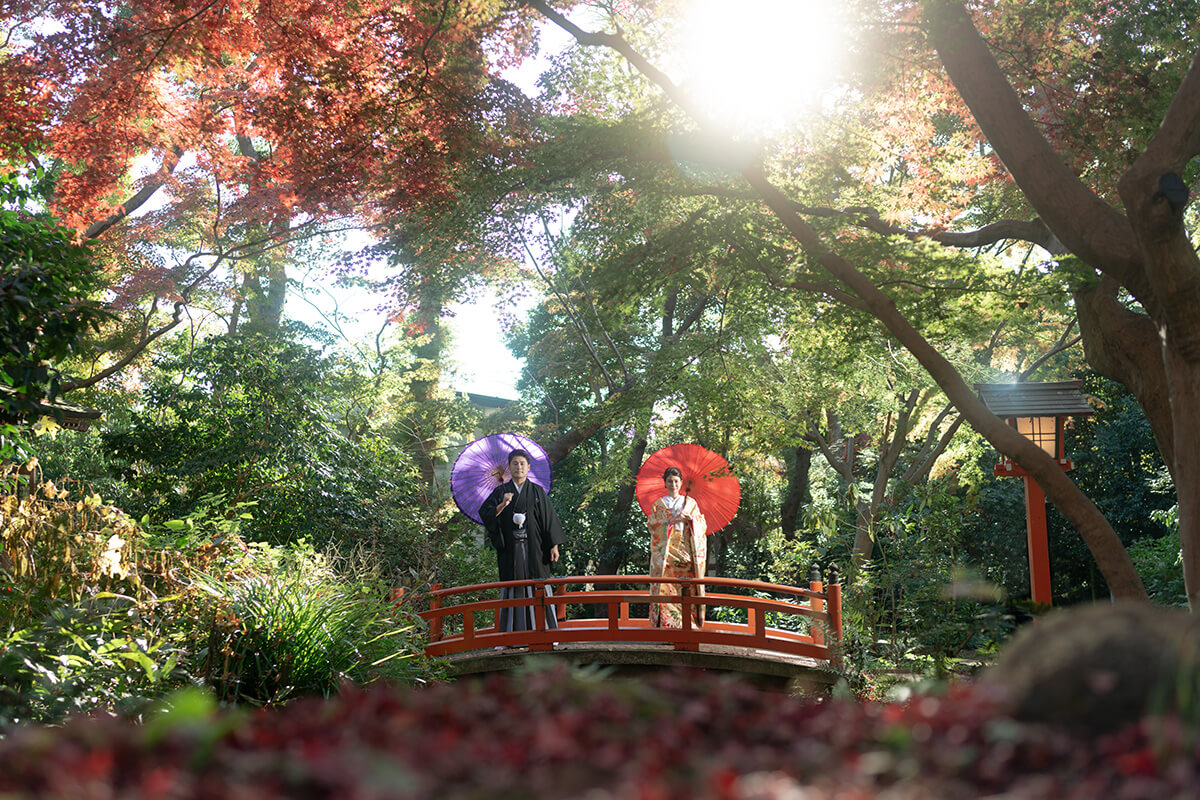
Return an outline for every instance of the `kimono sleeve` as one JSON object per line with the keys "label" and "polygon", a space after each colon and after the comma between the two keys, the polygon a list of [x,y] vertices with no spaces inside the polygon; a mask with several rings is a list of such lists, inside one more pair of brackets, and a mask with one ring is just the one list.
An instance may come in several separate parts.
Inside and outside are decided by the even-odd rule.
{"label": "kimono sleeve", "polygon": [[707,524],[706,519],[695,500],[691,498],[691,507],[689,517],[693,534],[699,536],[703,536],[707,534]]}
{"label": "kimono sleeve", "polygon": [[553,546],[565,544],[566,538],[559,519],[547,495],[539,488],[543,520],[539,520],[543,531],[542,544],[548,561],[549,551]]}

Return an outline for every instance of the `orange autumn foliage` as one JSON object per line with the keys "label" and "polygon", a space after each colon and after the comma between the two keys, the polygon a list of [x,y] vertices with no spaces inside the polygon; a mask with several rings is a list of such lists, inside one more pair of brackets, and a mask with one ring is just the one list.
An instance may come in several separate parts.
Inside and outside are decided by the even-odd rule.
{"label": "orange autumn foliage", "polygon": [[304,214],[310,218],[402,208],[415,199],[445,190],[442,176],[458,142],[471,135],[472,105],[492,66],[515,58],[531,30],[525,17],[494,2],[446,3],[429,0],[401,4],[376,0],[132,0],[117,7],[96,1],[35,3],[21,0],[0,3],[9,43],[0,66],[2,157],[11,165],[36,155],[63,165],[51,209],[67,224],[79,230],[114,213],[141,185],[162,182],[174,203],[199,189],[221,193],[222,224],[265,223]]}

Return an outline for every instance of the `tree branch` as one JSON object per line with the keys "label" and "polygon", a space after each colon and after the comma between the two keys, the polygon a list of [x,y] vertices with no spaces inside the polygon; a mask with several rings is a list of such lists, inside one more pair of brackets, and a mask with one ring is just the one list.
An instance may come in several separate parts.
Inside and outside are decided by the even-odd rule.
{"label": "tree branch", "polygon": [[209,277],[225,259],[224,254],[196,253],[189,257],[180,268],[184,268],[194,259],[205,256],[216,256],[212,265],[179,293],[180,298],[174,304],[171,320],[153,331],[145,332],[139,341],[118,361],[106,368],[84,379],[64,383],[60,389],[64,393],[91,386],[121,371],[136,359],[151,343],[180,324],[191,293],[198,285]]}
{"label": "tree branch", "polygon": [[[963,421],[963,417],[959,414],[938,439],[937,432],[944,421],[954,410],[954,406],[947,402],[929,427],[921,448],[900,480],[909,486],[914,486],[929,472],[936,461],[945,450]],[[933,442],[937,438],[936,446]]]}
{"label": "tree branch", "polygon": [[1017,381],[1025,381],[1051,358],[1055,355],[1068,349],[1082,340],[1082,335],[1076,335],[1068,340],[1067,338],[1074,327],[1074,320],[1064,330],[1055,344],[1050,350],[1038,358],[1027,368],[1019,374]]}
{"label": "tree branch", "polygon": [[575,313],[569,301],[555,286],[553,282],[543,269],[523,233],[519,233],[520,238],[526,252],[542,280],[562,305],[564,310],[580,337],[591,358],[601,372],[610,391],[617,392],[617,384],[608,371],[591,341],[590,333]]}
{"label": "tree branch", "polygon": [[83,238],[88,240],[97,238],[145,204],[168,180],[180,161],[184,151],[176,145],[166,157],[155,178],[146,182],[143,187],[122,204],[115,213],[104,219],[94,222],[84,231]]}
{"label": "tree branch", "polygon": [[1128,220],[1093,193],[1066,165],[1035,126],[960,2],[953,0],[931,0],[925,4],[925,17],[931,42],[954,85],[970,109],[988,141],[1042,219],[1070,251],[1088,263],[1119,279],[1148,309],[1154,306]]}

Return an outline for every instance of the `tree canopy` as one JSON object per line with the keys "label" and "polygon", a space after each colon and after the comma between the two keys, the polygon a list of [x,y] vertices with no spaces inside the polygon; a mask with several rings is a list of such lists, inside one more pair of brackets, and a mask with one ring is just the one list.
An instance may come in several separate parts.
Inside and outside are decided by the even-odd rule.
{"label": "tree canopy", "polygon": [[[762,492],[731,531],[760,547],[774,529],[795,537],[813,453],[829,472],[855,535],[846,552],[864,566],[921,486],[953,470],[976,474],[978,437],[1028,470],[1076,531],[1116,597],[1145,598],[1145,589],[1122,541],[1128,519],[1098,507],[1053,461],[985,408],[970,384],[1091,369],[1126,386],[1143,409],[1179,498],[1178,521],[1190,598],[1200,593],[1200,494],[1194,494],[1200,394],[1197,261],[1189,189],[1196,176],[1200,33],[1194,6],[1113,2],[847,2],[832,17],[798,17],[806,3],[752,2],[737,10],[684,2],[526,2],[350,3],[10,3],[6,7],[4,166],[36,190],[47,213],[93,245],[96,282],[69,288],[103,302],[116,317],[96,334],[74,331],[69,391],[101,391],[154,370],[154,387],[117,437],[132,465],[145,446],[178,451],[153,467],[163,488],[199,473],[217,483],[218,464],[187,461],[210,445],[235,397],[256,414],[285,400],[297,425],[329,374],[354,397],[328,400],[353,415],[278,431],[279,417],[245,417],[223,467],[244,466],[243,480],[282,485],[306,462],[331,465],[342,440],[401,446],[425,487],[435,487],[451,441],[473,424],[443,386],[448,307],[486,284],[521,284],[543,301],[513,329],[511,345],[527,359],[518,427],[536,432],[556,464],[573,465],[584,506],[603,495],[608,506],[591,560],[614,572],[630,562],[632,475],[649,450],[669,438],[692,438],[723,452]],[[284,300],[298,264],[347,229],[370,231],[371,241],[330,275],[368,285],[391,303],[390,331],[374,342],[373,366],[337,371],[284,341]],[[806,24],[831,24],[831,70],[788,71],[771,28]],[[539,24],[564,30],[576,44],[552,58],[532,97],[503,80],[502,69],[533,54]],[[693,64],[699,14],[725,14],[714,45]],[[253,476],[257,447],[291,438],[305,453],[271,450],[271,472]],[[170,343],[184,322],[229,342]],[[236,363],[241,370],[228,395],[206,370]],[[382,276],[364,277],[366,263],[383,264]]]}

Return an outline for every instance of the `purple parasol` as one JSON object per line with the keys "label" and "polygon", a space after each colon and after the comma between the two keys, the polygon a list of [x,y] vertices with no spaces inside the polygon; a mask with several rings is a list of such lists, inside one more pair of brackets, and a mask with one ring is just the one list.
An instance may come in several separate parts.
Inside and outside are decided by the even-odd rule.
{"label": "purple parasol", "polygon": [[482,524],[478,510],[494,489],[510,479],[507,467],[508,456],[511,451],[521,449],[529,453],[531,460],[528,478],[549,493],[551,486],[551,465],[543,448],[535,442],[521,435],[512,433],[500,433],[483,437],[468,444],[457,458],[451,470],[451,493],[459,509],[473,521]]}

